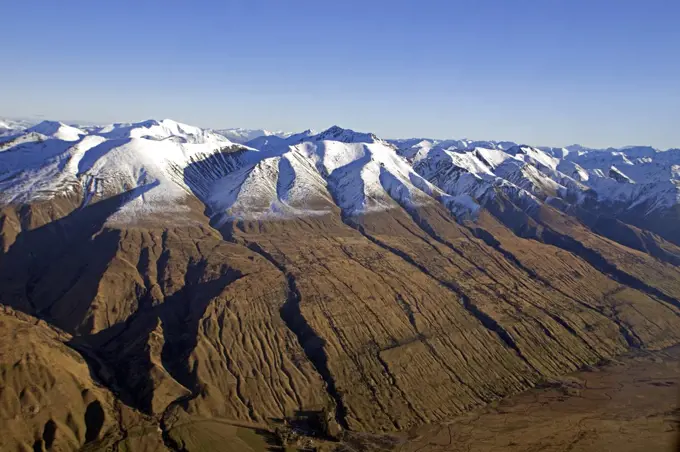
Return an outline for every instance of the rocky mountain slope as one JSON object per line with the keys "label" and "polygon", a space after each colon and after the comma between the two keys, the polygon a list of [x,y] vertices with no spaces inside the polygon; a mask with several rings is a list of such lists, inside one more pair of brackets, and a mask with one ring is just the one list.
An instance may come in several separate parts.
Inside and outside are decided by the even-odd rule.
{"label": "rocky mountain slope", "polygon": [[2,353],[0,407],[6,448],[150,450],[191,450],[189,445],[222,434],[206,430],[206,420],[265,427],[312,412],[323,417],[323,434],[340,438],[344,432],[389,432],[441,420],[635,348],[658,349],[680,342],[680,240],[677,234],[679,152],[637,148],[617,150],[543,149],[510,143],[446,143],[423,140],[395,142],[337,127],[283,137],[260,137],[241,145],[210,131],[166,120],[83,129],[48,122],[0,139],[0,293],[2,329],[18,339]]}

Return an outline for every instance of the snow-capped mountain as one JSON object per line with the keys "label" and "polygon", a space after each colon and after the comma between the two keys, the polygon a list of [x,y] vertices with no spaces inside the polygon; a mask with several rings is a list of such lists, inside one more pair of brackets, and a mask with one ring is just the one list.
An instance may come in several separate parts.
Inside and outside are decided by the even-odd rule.
{"label": "snow-capped mountain", "polygon": [[260,137],[267,137],[271,136],[285,138],[293,134],[289,132],[278,131],[274,132],[264,129],[229,128],[226,129],[215,129],[214,132],[223,136],[235,143],[243,144]]}
{"label": "snow-capped mountain", "polygon": [[151,121],[129,124],[115,124],[94,129],[89,132],[71,127],[59,122],[46,121],[26,130],[21,134],[0,143],[0,203],[26,203],[76,192],[81,194],[84,205],[98,198],[106,198],[124,193],[137,194],[121,208],[119,217],[132,216],[145,212],[164,212],[182,210],[181,201],[191,190],[184,184],[181,169],[187,167],[192,161],[204,159],[221,150],[233,146],[231,142],[219,134],[170,120]]}
{"label": "snow-capped mountain", "polygon": [[[314,136],[307,132],[273,142],[269,139],[259,151],[250,151],[241,157],[241,164],[237,171],[228,174],[215,184],[206,200],[213,213],[224,219],[233,218],[256,218],[324,214],[338,207],[347,216],[387,209],[398,205],[411,206],[434,201],[432,197],[442,195],[440,191],[426,181],[413,170],[406,160],[397,155],[393,146],[372,134],[360,133],[335,126]],[[251,141],[249,145],[253,148],[256,143]]]}
{"label": "snow-capped mountain", "polygon": [[260,136],[245,143],[247,146],[261,150],[269,150],[279,148],[283,146],[289,146],[303,141],[316,134],[316,132],[310,129],[308,129],[302,132],[290,134],[286,136],[275,136],[277,135]]}
{"label": "snow-capped mountain", "polygon": [[435,147],[443,149],[456,150],[464,150],[478,147],[480,148],[504,150],[517,145],[516,143],[507,141],[479,141],[464,139],[447,139],[443,140],[424,138],[412,138],[408,139],[393,139],[388,141],[396,146],[399,150],[399,154],[411,161],[418,160],[431,149]]}
{"label": "snow-capped mountain", "polygon": [[56,121],[44,121],[26,129],[25,132],[39,134],[43,136],[64,141],[78,141],[83,136],[87,134],[84,130]]}
{"label": "snow-capped mountain", "polygon": [[[676,242],[680,237],[667,231],[670,220],[667,216],[676,217],[680,203],[680,180],[677,175],[680,164],[680,150],[663,151],[641,146],[616,149],[597,150],[576,146],[564,148],[540,148],[517,144],[506,148],[491,147],[447,148],[422,142],[416,144],[417,152],[409,154],[415,171],[451,196],[470,195],[479,207],[493,201],[497,194],[502,193],[523,209],[530,209],[546,202],[570,213],[588,211],[595,215],[606,215],[659,233]],[[414,149],[412,145],[399,151],[406,156]]]}
{"label": "snow-capped mountain", "polygon": [[0,137],[14,135],[20,133],[24,130],[34,125],[40,121],[36,121],[24,119],[20,119],[0,118]]}
{"label": "snow-capped mountain", "polygon": [[526,211],[545,203],[568,210],[573,208],[604,212],[633,223],[670,212],[680,204],[680,149],[663,152],[647,147],[595,150],[573,145],[565,148],[540,148],[506,142],[458,140],[384,140],[371,133],[361,133],[335,126],[317,134],[311,130],[288,135],[263,134],[240,146],[216,132],[168,120],[140,122],[81,128],[47,120],[0,139],[0,203],[21,203],[74,192],[82,194],[84,203],[124,193],[141,193],[121,208],[119,218],[131,218],[142,213],[181,211],[184,198],[193,195],[205,203],[210,214],[220,221],[235,218],[256,219],[319,215],[334,211],[351,216],[398,207],[413,209],[429,203],[440,203],[460,218],[474,218],[477,212],[501,195]]}

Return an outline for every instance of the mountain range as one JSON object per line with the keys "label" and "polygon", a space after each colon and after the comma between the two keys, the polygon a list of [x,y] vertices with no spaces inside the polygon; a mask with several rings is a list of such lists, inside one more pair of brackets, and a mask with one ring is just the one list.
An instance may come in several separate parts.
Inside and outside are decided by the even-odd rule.
{"label": "mountain range", "polygon": [[347,441],[355,435],[385,434],[448,418],[635,349],[657,350],[680,342],[680,148],[663,151],[644,146],[610,149],[536,147],[512,142],[417,139],[392,140],[335,126],[321,132],[275,133],[239,129],[209,130],[168,120],[84,127],[49,120],[36,124],[0,123],[0,324],[8,340],[1,345],[0,446],[2,450],[205,450],[226,434],[213,423],[275,431],[291,424],[308,437]]}

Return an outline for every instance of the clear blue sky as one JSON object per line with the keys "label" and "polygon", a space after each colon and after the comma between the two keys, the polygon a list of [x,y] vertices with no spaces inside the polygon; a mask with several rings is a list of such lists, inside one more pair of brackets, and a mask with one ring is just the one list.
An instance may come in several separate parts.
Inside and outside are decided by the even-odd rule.
{"label": "clear blue sky", "polygon": [[0,0],[1,27],[0,115],[113,122],[166,117],[205,127],[260,127],[285,130],[322,129],[334,124],[387,137],[417,136],[515,140],[533,144],[564,145],[576,142],[592,146],[648,144],[664,148],[680,146],[680,0],[409,0],[315,0],[196,0],[192,1],[148,0]]}

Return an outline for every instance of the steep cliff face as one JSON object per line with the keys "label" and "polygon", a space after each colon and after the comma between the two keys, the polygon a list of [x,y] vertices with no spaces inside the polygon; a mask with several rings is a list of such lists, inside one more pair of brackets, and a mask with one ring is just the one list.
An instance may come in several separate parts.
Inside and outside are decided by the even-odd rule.
{"label": "steep cliff face", "polygon": [[[335,128],[318,135],[276,139],[265,151],[234,147],[199,130],[168,122],[116,126],[87,137],[100,143],[87,150],[80,135],[44,155],[48,163],[22,168],[6,154],[0,162],[15,162],[2,182],[12,196],[0,210],[0,296],[2,329],[18,339],[2,353],[3,417],[17,444],[66,450],[89,444],[182,450],[201,418],[261,426],[309,412],[328,413],[334,428],[370,432],[394,431],[444,419],[635,348],[660,349],[680,342],[680,247],[621,218],[600,218],[578,200],[588,190],[557,170],[559,160],[533,148],[477,150],[464,154],[432,149],[414,167],[390,144],[374,136]],[[27,153],[56,137],[1,152]],[[36,178],[46,178],[33,193],[19,190]],[[40,413],[34,412],[35,399],[30,384],[40,388]],[[145,433],[129,434],[134,424]],[[55,395],[63,380],[65,391]]]}

